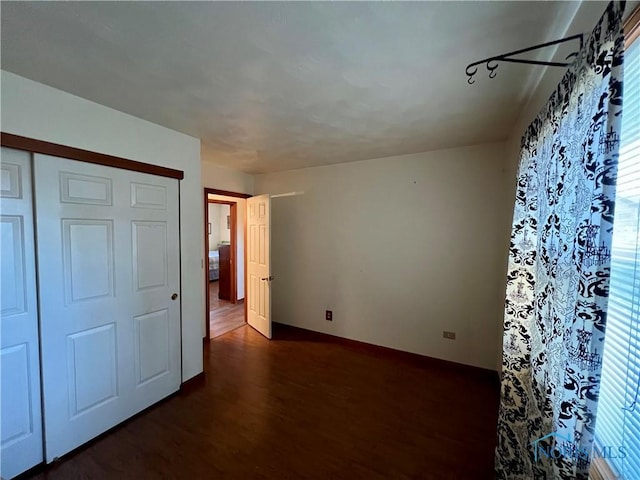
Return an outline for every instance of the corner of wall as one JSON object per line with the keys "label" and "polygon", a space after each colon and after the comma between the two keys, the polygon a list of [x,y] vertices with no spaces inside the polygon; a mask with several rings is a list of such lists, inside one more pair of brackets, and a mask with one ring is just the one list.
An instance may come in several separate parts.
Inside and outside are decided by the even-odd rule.
{"label": "corner of wall", "polygon": [[255,175],[246,173],[232,168],[225,167],[204,159],[201,154],[201,164],[202,188],[209,188],[253,195],[255,186]]}

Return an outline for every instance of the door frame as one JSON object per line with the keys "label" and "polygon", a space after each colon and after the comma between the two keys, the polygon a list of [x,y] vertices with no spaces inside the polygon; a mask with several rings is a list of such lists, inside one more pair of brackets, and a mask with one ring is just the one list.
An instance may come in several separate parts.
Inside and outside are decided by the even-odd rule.
{"label": "door frame", "polygon": [[[205,269],[205,332],[205,341],[210,341],[210,322],[209,318],[210,310],[208,265],[209,239],[208,229],[209,217],[208,207],[209,203],[230,205],[231,227],[230,240],[230,256],[233,267],[231,269],[231,303],[238,304],[237,293],[237,217],[237,202],[229,200],[209,200],[209,194],[246,199],[252,197],[252,195],[204,187],[204,227]],[[244,250],[245,264],[244,268],[245,286],[246,289],[246,218],[245,218],[243,235],[244,233],[245,246]],[[246,301],[244,315],[246,323]]]}

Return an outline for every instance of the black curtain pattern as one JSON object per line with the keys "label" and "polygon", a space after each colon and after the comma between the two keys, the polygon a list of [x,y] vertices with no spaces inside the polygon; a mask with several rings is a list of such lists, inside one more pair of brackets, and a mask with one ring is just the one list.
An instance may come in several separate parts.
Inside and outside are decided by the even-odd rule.
{"label": "black curtain pattern", "polygon": [[522,139],[509,258],[504,321],[502,380],[496,456],[496,472],[499,479],[587,479],[592,449],[603,352],[610,271],[610,258],[622,104],[622,75],[624,40],[622,25],[624,2],[612,2],[586,41],[585,45],[542,111],[528,128]]}

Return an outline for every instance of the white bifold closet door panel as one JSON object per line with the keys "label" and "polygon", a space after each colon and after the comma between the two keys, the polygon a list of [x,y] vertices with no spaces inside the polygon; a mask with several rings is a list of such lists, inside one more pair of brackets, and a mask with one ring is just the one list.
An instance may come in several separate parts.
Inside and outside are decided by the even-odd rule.
{"label": "white bifold closet door panel", "polygon": [[0,392],[0,477],[11,478],[42,462],[43,458],[38,321],[31,179],[31,154],[2,147],[1,152],[0,226],[1,248],[1,260],[0,375],[1,379]]}
{"label": "white bifold closet door panel", "polygon": [[50,462],[177,390],[181,379],[180,340],[178,180],[35,154],[34,166],[40,307],[46,461]]}

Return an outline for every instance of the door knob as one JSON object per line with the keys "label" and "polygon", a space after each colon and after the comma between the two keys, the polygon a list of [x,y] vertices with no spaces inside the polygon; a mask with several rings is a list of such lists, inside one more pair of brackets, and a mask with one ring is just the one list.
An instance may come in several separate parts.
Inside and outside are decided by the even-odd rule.
{"label": "door knob", "polygon": [[262,281],[271,281],[275,279],[275,277],[273,276],[268,276],[270,277],[261,278]]}
{"label": "door knob", "polygon": [[177,293],[173,293],[171,296],[171,300],[175,301],[178,298],[178,294]]}

